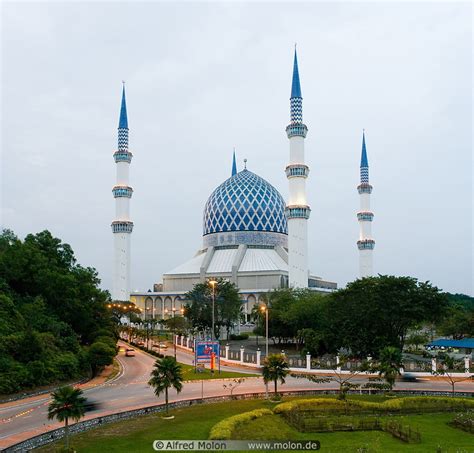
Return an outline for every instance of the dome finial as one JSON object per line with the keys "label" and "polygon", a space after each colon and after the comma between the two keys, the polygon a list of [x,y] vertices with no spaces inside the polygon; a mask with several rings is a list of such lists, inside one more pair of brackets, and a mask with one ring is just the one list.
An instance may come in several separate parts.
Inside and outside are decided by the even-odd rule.
{"label": "dome finial", "polygon": [[247,158],[244,158],[244,168],[246,171],[247,167]]}

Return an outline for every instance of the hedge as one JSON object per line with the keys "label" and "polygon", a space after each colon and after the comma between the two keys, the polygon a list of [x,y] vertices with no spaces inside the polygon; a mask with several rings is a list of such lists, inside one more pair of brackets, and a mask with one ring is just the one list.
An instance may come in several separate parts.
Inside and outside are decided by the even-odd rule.
{"label": "hedge", "polygon": [[210,432],[209,439],[212,440],[226,440],[231,439],[232,434],[235,429],[241,424],[261,417],[267,415],[271,415],[274,413],[268,409],[257,409],[252,411],[236,415],[225,419],[219,422],[213,426]]}
{"label": "hedge", "polygon": [[441,412],[474,409],[474,399],[457,398],[449,397],[407,397],[393,399],[382,402],[373,402],[354,400],[349,400],[345,401],[321,398],[297,400],[280,404],[274,408],[274,412],[278,414],[287,415],[297,412],[318,413],[412,413]]}

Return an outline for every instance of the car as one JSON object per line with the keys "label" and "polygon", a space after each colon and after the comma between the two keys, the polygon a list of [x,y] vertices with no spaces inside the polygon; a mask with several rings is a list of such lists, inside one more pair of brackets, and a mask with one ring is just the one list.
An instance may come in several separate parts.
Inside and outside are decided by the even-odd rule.
{"label": "car", "polygon": [[125,356],[127,357],[131,357],[135,356],[135,350],[132,348],[127,348],[125,352]]}
{"label": "car", "polygon": [[168,345],[166,343],[162,342],[159,343],[159,348],[163,349],[167,349],[168,347]]}

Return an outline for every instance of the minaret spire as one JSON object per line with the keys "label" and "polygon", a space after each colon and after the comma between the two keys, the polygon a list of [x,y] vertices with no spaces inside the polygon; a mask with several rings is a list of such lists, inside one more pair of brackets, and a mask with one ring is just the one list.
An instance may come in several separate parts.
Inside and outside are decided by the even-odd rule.
{"label": "minaret spire", "polygon": [[291,98],[302,98],[299,74],[298,65],[296,46],[296,44],[295,43],[294,59],[293,70],[292,85],[291,94]]}
{"label": "minaret spire", "polygon": [[122,81],[123,86],[122,93],[121,108],[120,113],[119,124],[118,128],[121,129],[128,129],[128,124],[127,111],[126,104],[125,87],[125,83],[126,82]]}
{"label": "minaret spire", "polygon": [[121,106],[120,112],[118,132],[118,149],[114,154],[114,158],[116,165],[116,184],[112,190],[115,199],[116,211],[116,216],[111,226],[114,236],[114,272],[113,279],[112,300],[125,301],[130,301],[130,237],[133,230],[133,223],[130,219],[129,208],[133,190],[129,185],[129,168],[133,156],[128,147],[128,142],[129,134],[124,82],[123,82]]}
{"label": "minaret spire", "polygon": [[235,155],[235,148],[234,146],[233,153],[233,159],[232,168],[232,172],[231,176],[233,176],[237,174],[236,156]]}
{"label": "minaret spire", "polygon": [[373,250],[375,246],[375,242],[371,236],[371,226],[374,215],[370,210],[370,197],[373,188],[369,182],[369,169],[365,138],[365,130],[363,130],[361,158],[360,169],[360,184],[357,189],[360,195],[360,210],[357,214],[360,227],[360,234],[357,243],[359,251],[359,271],[360,277],[364,277],[373,275]]}
{"label": "minaret spire", "polygon": [[288,253],[289,287],[304,288],[308,287],[308,250],[307,239],[308,221],[311,210],[307,204],[306,193],[306,182],[309,172],[309,168],[304,162],[304,142],[307,132],[307,128],[303,121],[302,99],[297,56],[295,45],[290,103],[290,123],[286,129],[287,135],[290,142],[290,162],[285,171],[289,182],[289,200],[285,211],[288,222]]}

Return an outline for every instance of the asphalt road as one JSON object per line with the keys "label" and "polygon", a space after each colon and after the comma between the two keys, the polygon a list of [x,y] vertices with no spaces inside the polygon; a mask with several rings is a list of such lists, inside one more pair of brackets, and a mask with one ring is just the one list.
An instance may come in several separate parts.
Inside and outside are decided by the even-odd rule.
{"label": "asphalt road", "polygon": [[[157,398],[147,383],[155,358],[137,349],[135,357],[125,357],[122,351],[117,357],[123,368],[123,372],[111,381],[93,388],[85,389],[84,394],[90,402],[95,404],[86,414],[85,419],[96,417],[145,406],[150,406],[164,402],[163,397]],[[0,405],[0,449],[48,430],[57,428],[63,425],[47,419],[47,407],[50,400],[49,396],[42,396],[17,401]],[[172,390],[170,394],[170,400],[197,398],[224,395],[230,392],[222,387],[226,382],[220,380],[191,382],[184,384],[182,392],[178,395]],[[438,380],[396,383],[396,388],[402,390],[430,390],[447,391],[451,390],[449,383]],[[334,382],[319,384],[315,384],[303,379],[287,378],[286,383],[278,388],[282,390],[334,389],[338,386]],[[261,377],[248,377],[233,393],[263,392],[265,388]],[[456,385],[456,390],[474,392],[474,384],[470,382],[461,382]],[[192,356],[178,349],[177,354],[178,361],[185,363],[192,363]],[[227,371],[245,371],[241,368],[228,367],[221,367]],[[350,382],[365,382],[367,378],[361,377]],[[173,354],[173,349],[169,347],[167,354]]]}

